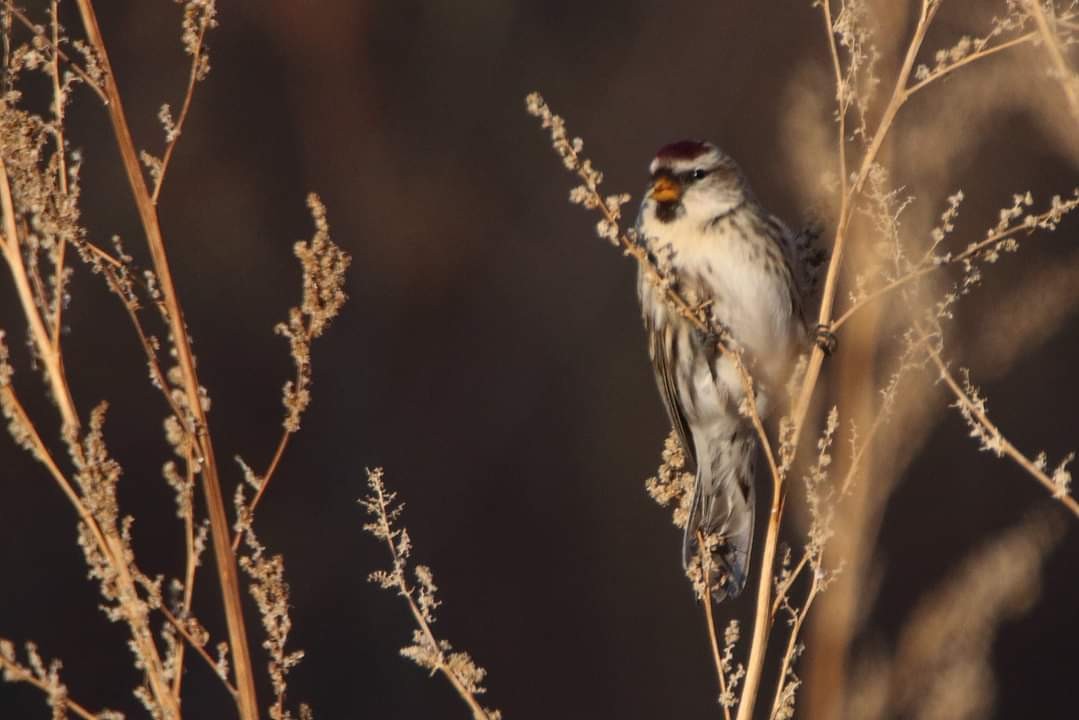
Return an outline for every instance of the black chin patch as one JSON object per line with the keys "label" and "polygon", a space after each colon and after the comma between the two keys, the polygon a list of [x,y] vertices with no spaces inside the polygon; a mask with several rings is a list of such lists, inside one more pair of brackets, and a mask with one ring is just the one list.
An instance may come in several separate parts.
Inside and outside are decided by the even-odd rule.
{"label": "black chin patch", "polygon": [[668,223],[674,220],[682,204],[677,201],[669,201],[667,202],[657,202],[656,207],[655,215],[658,220],[663,223]]}

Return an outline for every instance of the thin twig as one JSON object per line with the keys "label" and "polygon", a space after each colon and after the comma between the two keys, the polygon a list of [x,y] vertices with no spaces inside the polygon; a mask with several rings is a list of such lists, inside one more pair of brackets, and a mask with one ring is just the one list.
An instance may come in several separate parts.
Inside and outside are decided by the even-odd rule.
{"label": "thin twig", "polygon": [[1065,492],[1040,468],[1013,445],[990,420],[983,410],[977,406],[955,379],[935,349],[930,345],[926,350],[940,373],[940,377],[952,392],[956,399],[988,434],[992,437],[999,448],[999,454],[1006,455],[1047,489],[1051,495],[1079,518],[1079,501],[1073,496]]}
{"label": "thin twig", "polygon": [[[137,597],[137,586],[129,571],[123,542],[116,536],[114,529],[103,528],[88,509],[51,456],[10,385],[0,386],[0,395],[4,396],[4,404],[13,410],[20,427],[25,431],[30,442],[32,454],[47,468],[90,532],[104,558],[116,575],[115,581],[120,588],[120,594],[133,598]],[[129,626],[132,642],[138,649],[139,655],[146,664],[146,676],[159,707],[176,718],[180,718],[178,701],[163,684],[163,673],[159,653],[148,628],[145,615],[131,610],[123,604],[123,615]],[[78,451],[78,444],[72,442],[72,452]]]}
{"label": "thin twig", "polygon": [[782,703],[783,692],[787,683],[787,674],[798,652],[798,639],[804,622],[815,599],[821,588],[819,581],[815,576],[804,604],[802,608],[796,612],[779,672],[779,678],[770,716],[775,718]]}
{"label": "thin twig", "polygon": [[[17,663],[12,662],[0,655],[0,668],[3,668],[5,674],[13,681],[19,681],[28,683],[49,695],[50,690],[47,684],[35,677],[33,673]],[[74,713],[84,720],[98,720],[99,716],[93,713],[80,704],[65,695],[64,702],[66,709]]]}
{"label": "thin twig", "polygon": [[3,0],[4,5],[19,22],[33,33],[46,49],[55,50],[55,54],[65,61],[68,65],[98,96],[105,105],[109,105],[109,100],[101,87],[69,56],[62,51],[55,42],[51,42],[47,36],[39,32],[39,27],[22,12],[9,0]]}
{"label": "thin twig", "polygon": [[840,192],[841,201],[844,205],[840,210],[840,215],[844,215],[848,192],[848,178],[846,154],[846,116],[848,105],[845,100],[846,84],[843,77],[842,65],[839,56],[836,42],[834,24],[831,13],[830,0],[821,0],[820,5],[829,43],[829,49],[836,85],[837,118],[838,132],[838,156],[837,161],[839,170]]}
{"label": "thin twig", "polygon": [[119,91],[91,0],[77,0],[87,37],[102,66],[109,113],[125,169],[145,233],[164,303],[168,310],[168,318],[190,411],[196,423],[195,434],[203,460],[202,475],[217,569],[220,582],[238,695],[238,707],[242,720],[257,720],[258,706],[236,565],[214,451],[202,402],[193,354],[177,293],[174,285],[156,210],[150,196],[124,112]]}
{"label": "thin twig", "polygon": [[[222,682],[231,695],[235,698],[238,694],[236,689],[229,681],[227,677],[219,674],[217,661],[207,653],[205,649],[187,630],[183,622],[179,619],[163,605],[159,608],[167,621],[196,652],[207,664],[213,672]],[[178,670],[177,675],[182,674]]]}
{"label": "thin twig", "polygon": [[28,433],[31,454],[46,468],[81,519],[91,531],[99,549],[109,560],[111,565],[113,561],[109,545],[105,540],[102,530],[51,455],[11,386],[7,385],[0,387],[6,405],[14,411],[18,425]]}
{"label": "thin twig", "polygon": [[708,581],[711,576],[711,554],[707,549],[703,532],[697,529],[698,548],[701,559],[701,566],[704,580],[705,592],[702,601],[704,605],[708,635],[719,684],[721,703],[725,720],[731,720],[730,709],[725,703],[728,693],[727,682],[721,653],[718,642],[713,614],[711,588]]}
{"label": "thin twig", "polygon": [[[194,515],[193,498],[188,498],[188,506],[183,518],[184,522],[185,562],[184,589],[181,608],[185,617],[190,611],[193,598],[195,576],[198,568],[195,544]],[[179,698],[183,680],[184,654],[184,646],[180,645],[177,650],[176,667],[173,685],[173,691]],[[194,449],[189,446],[185,460],[186,483],[185,487],[193,489],[195,460],[192,453]],[[222,679],[232,688],[234,697],[236,693],[226,678]]]}
{"label": "thin twig", "polygon": [[[57,160],[57,175],[61,194],[66,199],[68,195],[68,186],[65,144],[63,131],[64,111],[64,104],[61,86],[59,62],[59,55],[55,50],[51,53],[50,64],[50,72],[53,84],[53,114],[54,118],[53,129],[56,147],[55,156]],[[64,265],[67,242],[65,236],[60,239],[59,247],[56,252],[57,259],[55,268],[54,295],[52,318],[52,344],[59,352],[62,321],[65,274]],[[58,0],[51,0],[51,11],[52,48],[59,48],[59,33]]]}
{"label": "thin twig", "polygon": [[156,206],[161,192],[167,170],[183,129],[193,97],[195,87],[197,83],[203,42],[207,27],[204,22],[200,22],[198,33],[194,49],[187,87],[181,110],[172,132],[172,136],[168,141],[161,162],[160,170],[156,179],[150,201]]}
{"label": "thin twig", "polygon": [[1032,41],[1036,36],[1038,32],[1032,31],[1011,39],[970,54],[957,61],[932,72],[924,78],[906,89],[905,94],[908,98],[932,83],[946,76],[952,72],[964,66],[1016,46]]}
{"label": "thin twig", "polygon": [[19,244],[14,205],[5,163],[0,156],[0,209],[3,213],[3,236],[0,240],[0,247],[8,265],[39,356],[45,367],[51,390],[61,413],[64,431],[77,432],[80,424],[75,406],[61,368],[59,354],[51,342],[51,337],[39,312],[23,261],[22,254]]}
{"label": "thin twig", "polygon": [[[905,90],[917,56],[929,26],[941,3],[923,0],[919,18],[890,98],[867,149],[853,184],[843,198],[818,318],[818,324],[830,330],[834,305],[853,206],[850,199],[860,193],[876,160],[877,155],[899,110],[907,98]],[[737,720],[749,720],[753,717],[772,621],[771,606],[772,576],[785,497],[781,479],[774,484],[773,499],[761,562],[753,635]],[[824,359],[823,348],[814,345],[791,418],[790,446],[796,448],[807,417]]]}
{"label": "thin twig", "polygon": [[1020,224],[1003,231],[991,234],[982,240],[971,244],[959,254],[945,256],[937,261],[930,259],[906,274],[861,298],[850,306],[831,326],[833,332],[845,323],[858,311],[870,303],[909,283],[945,266],[962,262],[972,258],[988,247],[1024,231],[1031,235],[1045,221],[1055,216],[1058,211],[1052,208],[1039,215],[1030,216],[1034,219],[1027,224]]}
{"label": "thin twig", "polygon": [[[259,487],[246,509],[246,514],[253,519],[254,510],[263,496],[280,462],[292,432],[286,429],[282,433],[269,466],[264,475],[259,477]],[[232,547],[235,552],[238,547],[243,533],[237,531],[233,537]]]}
{"label": "thin twig", "polygon": [[405,564],[394,542],[395,532],[390,524],[390,507],[381,483],[372,486],[376,493],[377,513],[380,532],[375,535],[383,539],[391,555],[396,576],[396,584],[400,595],[405,598],[414,619],[427,641],[428,645],[436,654],[434,669],[444,675],[473,713],[475,720],[489,720],[490,716],[474,695],[460,680],[447,664],[441,645],[433,633],[423,613],[417,605],[413,597],[413,588],[408,585],[404,575]]}

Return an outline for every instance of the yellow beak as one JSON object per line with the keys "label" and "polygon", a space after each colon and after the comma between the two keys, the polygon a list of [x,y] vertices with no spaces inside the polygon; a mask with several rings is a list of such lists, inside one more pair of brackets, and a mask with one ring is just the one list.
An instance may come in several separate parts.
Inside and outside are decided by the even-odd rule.
{"label": "yellow beak", "polygon": [[658,202],[671,202],[678,201],[682,194],[682,188],[677,182],[666,176],[660,176],[655,182],[652,188],[651,197]]}

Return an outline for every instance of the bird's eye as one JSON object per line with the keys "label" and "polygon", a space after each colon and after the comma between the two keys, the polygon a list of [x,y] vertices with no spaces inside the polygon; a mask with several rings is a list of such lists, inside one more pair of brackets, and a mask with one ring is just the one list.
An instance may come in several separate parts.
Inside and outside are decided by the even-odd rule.
{"label": "bird's eye", "polygon": [[692,180],[700,180],[708,175],[708,171],[701,169],[695,169],[691,174]]}

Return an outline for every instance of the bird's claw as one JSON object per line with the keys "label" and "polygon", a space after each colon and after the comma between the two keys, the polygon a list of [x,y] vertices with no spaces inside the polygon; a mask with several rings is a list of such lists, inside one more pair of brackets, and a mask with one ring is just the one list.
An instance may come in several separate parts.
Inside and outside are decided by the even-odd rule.
{"label": "bird's claw", "polygon": [[831,356],[835,351],[837,347],[837,338],[831,331],[829,325],[819,324],[815,326],[813,337],[815,345],[821,349],[825,356]]}

